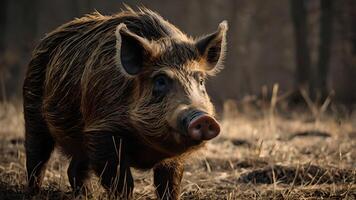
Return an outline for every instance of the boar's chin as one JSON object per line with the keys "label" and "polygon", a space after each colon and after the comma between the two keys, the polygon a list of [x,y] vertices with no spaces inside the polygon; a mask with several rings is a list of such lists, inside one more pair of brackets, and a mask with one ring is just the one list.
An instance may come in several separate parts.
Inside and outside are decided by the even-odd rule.
{"label": "boar's chin", "polygon": [[153,148],[170,156],[170,157],[174,156],[178,156],[186,153],[191,152],[203,146],[206,143],[203,141],[198,141],[194,140],[171,128],[166,132],[159,137],[147,138],[145,138],[149,140],[148,142],[152,148]]}
{"label": "boar's chin", "polygon": [[156,150],[165,154],[170,157],[174,156],[178,156],[185,153],[190,152],[201,147],[205,142],[201,140],[194,140],[175,128],[172,127],[167,123],[164,125],[157,128],[150,127],[151,124],[147,123],[137,123],[133,126],[136,133],[136,137],[144,139],[140,141],[145,141],[146,145],[147,145]]}
{"label": "boar's chin", "polygon": [[190,137],[188,137],[184,134],[177,131],[173,129],[171,129],[168,133],[166,139],[161,141],[161,146],[174,154],[182,154],[199,148],[204,145],[205,142],[203,141],[192,140]]}

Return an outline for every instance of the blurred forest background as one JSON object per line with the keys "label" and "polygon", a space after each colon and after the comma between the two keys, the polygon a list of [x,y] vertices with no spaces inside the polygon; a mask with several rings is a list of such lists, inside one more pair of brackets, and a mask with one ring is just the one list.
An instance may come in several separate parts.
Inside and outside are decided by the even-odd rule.
{"label": "blurred forest background", "polygon": [[152,0],[131,1],[109,0],[0,0],[0,101],[21,98],[21,90],[22,82],[33,48],[45,35],[56,27],[75,18],[96,10],[103,14],[108,15],[119,12],[125,3],[133,7],[143,5],[159,13],[166,19],[188,34],[196,37],[216,30],[218,24],[225,19],[229,21],[228,44],[228,51],[225,68],[219,75],[209,81],[208,89],[214,101],[220,103],[227,99],[243,100],[246,96],[259,97],[265,93],[269,94],[274,84],[279,84],[279,94],[298,94],[301,88],[308,93],[312,100],[322,100],[331,94],[334,101],[349,105],[356,103],[356,0],[272,0],[268,1],[250,0],[178,0],[174,1]]}

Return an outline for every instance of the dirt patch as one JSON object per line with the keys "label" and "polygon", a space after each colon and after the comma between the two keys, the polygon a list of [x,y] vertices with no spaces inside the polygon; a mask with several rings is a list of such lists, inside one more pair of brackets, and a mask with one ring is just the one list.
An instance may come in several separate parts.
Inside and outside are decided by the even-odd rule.
{"label": "dirt patch", "polygon": [[356,139],[356,132],[349,132],[348,135],[350,139]]}
{"label": "dirt patch", "polygon": [[22,138],[12,138],[14,139],[10,139],[10,143],[13,145],[23,145],[24,143],[24,139]]}
{"label": "dirt patch", "polygon": [[326,138],[331,137],[331,133],[330,135],[329,133],[315,130],[311,130],[307,131],[304,131],[295,133],[291,135],[290,135],[288,139],[291,140],[295,138],[306,137],[317,137]]}
{"label": "dirt patch", "polygon": [[253,144],[247,140],[241,139],[232,139],[231,141],[233,145],[238,146],[247,147],[249,148],[253,146]]}
{"label": "dirt patch", "polygon": [[228,171],[242,169],[251,169],[260,168],[264,167],[268,165],[268,161],[261,159],[255,159],[249,158],[241,160],[237,159],[230,159],[210,158],[206,158],[206,159],[199,161],[199,165],[188,165],[187,164],[186,169],[191,170],[202,169],[202,168],[206,171]]}
{"label": "dirt patch", "polygon": [[9,185],[9,184],[4,182],[0,182],[0,199],[5,199],[3,200],[9,199],[7,200],[14,199],[21,199],[24,197],[23,190],[24,192],[24,188],[17,185]]}
{"label": "dirt patch", "polygon": [[270,166],[260,169],[254,170],[250,172],[244,174],[239,178],[239,182],[247,183],[262,184],[267,184],[280,183],[298,185],[306,185],[325,184],[352,183],[356,183],[356,175],[355,170],[348,169],[326,168],[314,165],[305,165],[298,167],[293,167],[277,165]]}

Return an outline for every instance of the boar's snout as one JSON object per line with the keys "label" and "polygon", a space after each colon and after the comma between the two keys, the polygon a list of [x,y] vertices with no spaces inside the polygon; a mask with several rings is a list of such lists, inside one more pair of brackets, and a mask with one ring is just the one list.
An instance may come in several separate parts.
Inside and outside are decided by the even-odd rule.
{"label": "boar's snout", "polygon": [[209,140],[215,137],[219,134],[220,130],[220,126],[219,125],[215,119],[207,115],[204,115],[204,114],[197,117],[189,123],[188,130],[188,136],[189,136],[194,140]]}
{"label": "boar's snout", "polygon": [[181,116],[178,123],[182,132],[187,136],[194,140],[198,141],[205,140],[209,140],[217,136],[220,132],[220,128],[219,124],[213,117],[202,111],[196,110],[189,110],[182,114]]}

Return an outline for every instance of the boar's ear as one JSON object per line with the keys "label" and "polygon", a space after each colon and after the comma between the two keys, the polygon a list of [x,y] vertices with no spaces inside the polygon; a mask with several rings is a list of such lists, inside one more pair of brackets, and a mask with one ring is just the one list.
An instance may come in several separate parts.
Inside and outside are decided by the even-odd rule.
{"label": "boar's ear", "polygon": [[125,24],[121,23],[121,24],[117,26],[115,34],[116,36],[116,63],[120,68],[123,73],[129,76],[133,76],[139,74],[143,70],[143,66],[144,58],[147,57],[150,51],[150,43],[146,39],[139,36],[129,31]]}
{"label": "boar's ear", "polygon": [[228,27],[227,21],[224,21],[220,23],[217,31],[199,39],[196,43],[196,46],[201,56],[206,60],[207,64],[205,67],[205,69],[208,73],[213,74],[217,73],[222,67],[222,62],[225,56],[226,48],[226,34]]}

